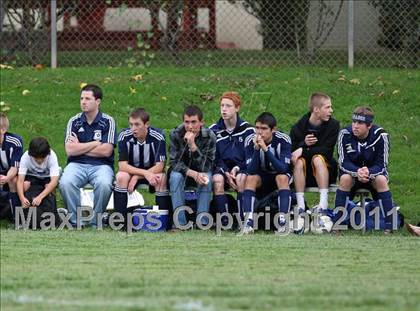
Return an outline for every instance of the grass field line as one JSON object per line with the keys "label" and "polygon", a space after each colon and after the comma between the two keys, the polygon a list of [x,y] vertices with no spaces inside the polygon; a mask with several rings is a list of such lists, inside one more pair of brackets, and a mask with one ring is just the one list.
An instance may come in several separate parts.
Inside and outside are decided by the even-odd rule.
{"label": "grass field line", "polygon": [[[2,292],[1,295],[2,307],[6,304],[13,303],[28,305],[38,304],[42,305],[63,306],[86,307],[104,307],[145,308],[151,307],[155,303],[151,303],[150,299],[139,299],[125,298],[124,300],[116,298],[112,300],[106,299],[95,300],[94,298],[84,299],[53,299],[40,296],[21,294],[20,295],[12,292]],[[173,306],[173,310],[202,311],[212,311],[216,309],[212,306],[205,306],[201,300],[190,300],[182,303],[177,303]]]}

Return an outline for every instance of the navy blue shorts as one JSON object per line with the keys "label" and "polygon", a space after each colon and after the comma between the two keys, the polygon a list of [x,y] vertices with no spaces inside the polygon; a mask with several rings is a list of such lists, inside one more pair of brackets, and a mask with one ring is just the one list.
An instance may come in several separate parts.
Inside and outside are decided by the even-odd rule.
{"label": "navy blue shorts", "polygon": [[[261,179],[261,186],[257,189],[256,194],[258,198],[264,197],[265,196],[269,194],[278,189],[276,181],[276,176],[281,175],[282,174],[272,174],[265,172],[260,172],[254,175],[258,175]],[[291,174],[287,173],[286,175],[288,176],[290,182],[291,177]]]}

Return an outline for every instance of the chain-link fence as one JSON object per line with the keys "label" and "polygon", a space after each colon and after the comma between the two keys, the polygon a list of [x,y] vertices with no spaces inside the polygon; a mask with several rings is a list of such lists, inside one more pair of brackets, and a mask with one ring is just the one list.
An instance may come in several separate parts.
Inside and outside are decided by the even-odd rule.
{"label": "chain-link fence", "polygon": [[[154,66],[165,65],[188,66],[267,66],[290,65],[352,66],[353,60],[355,66],[368,66],[418,68],[420,49],[420,0],[337,0],[333,1],[319,0],[224,0],[3,0],[1,10],[1,62],[18,65],[51,64],[51,53],[58,58],[58,66]],[[57,40],[57,54],[51,44],[54,33],[51,29],[56,30]]]}

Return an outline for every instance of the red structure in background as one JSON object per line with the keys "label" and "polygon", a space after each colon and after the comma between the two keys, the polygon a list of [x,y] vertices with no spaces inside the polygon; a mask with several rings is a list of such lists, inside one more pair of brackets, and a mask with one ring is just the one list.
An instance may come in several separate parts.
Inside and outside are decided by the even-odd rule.
{"label": "red structure in background", "polygon": [[[129,8],[145,8],[151,11],[151,31],[153,35],[149,38],[143,35],[144,40],[150,44],[152,48],[156,50],[161,48],[161,39],[163,34],[159,27],[159,23],[158,19],[160,7],[157,5],[151,7],[143,4],[138,0],[113,0],[109,5],[103,0],[79,0],[77,6],[77,27],[70,27],[70,20],[71,17],[69,13],[65,13],[63,17],[64,21],[64,27],[63,31],[58,33],[59,48],[68,49],[93,49],[97,48],[110,49],[124,49],[130,46],[135,47],[138,32],[145,34],[147,32],[141,31],[107,31],[104,25],[106,10],[109,8],[117,8],[124,4]],[[201,48],[212,49],[216,48],[216,23],[215,0],[184,0],[182,19],[181,31],[178,36],[177,45],[179,49],[186,50]],[[198,10],[202,8],[208,9],[209,15],[209,32],[198,29]]]}

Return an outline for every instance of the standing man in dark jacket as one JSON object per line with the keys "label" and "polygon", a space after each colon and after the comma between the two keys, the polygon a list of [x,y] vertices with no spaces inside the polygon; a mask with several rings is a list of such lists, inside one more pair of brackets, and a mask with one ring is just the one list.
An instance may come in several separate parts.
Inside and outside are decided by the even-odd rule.
{"label": "standing man in dark jacket", "polygon": [[[170,182],[169,180],[173,210],[185,205],[185,183],[187,178],[193,181],[197,186],[197,215],[203,212],[208,212],[211,198],[212,186],[212,172],[214,168],[216,149],[216,136],[210,129],[203,127],[203,114],[199,107],[195,106],[189,106],[185,108],[183,115],[183,124],[170,131]],[[181,210],[178,214],[178,225],[183,226],[187,224],[185,210]],[[201,221],[201,225],[207,225],[208,219],[203,217]],[[175,224],[177,223],[174,218]]]}
{"label": "standing man in dark jacket", "polygon": [[299,210],[305,210],[304,192],[305,186],[318,186],[320,194],[320,198],[318,208],[320,212],[328,208],[328,190],[329,184],[336,181],[337,171],[337,164],[333,157],[334,147],[337,140],[339,129],[339,122],[331,117],[333,112],[331,100],[329,96],[325,94],[317,92],[312,94],[309,99],[309,107],[310,111],[305,115],[292,127],[290,135],[292,143],[292,163],[294,167],[293,172],[297,202]]}

